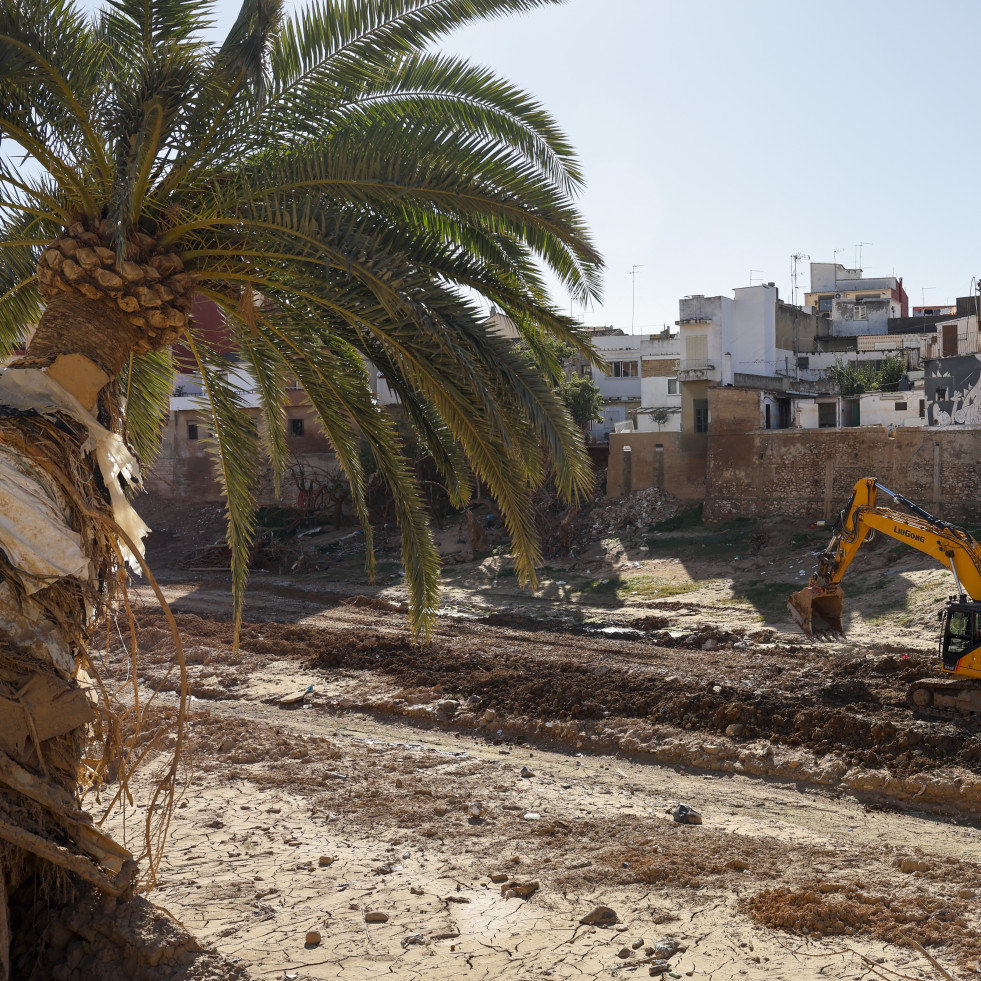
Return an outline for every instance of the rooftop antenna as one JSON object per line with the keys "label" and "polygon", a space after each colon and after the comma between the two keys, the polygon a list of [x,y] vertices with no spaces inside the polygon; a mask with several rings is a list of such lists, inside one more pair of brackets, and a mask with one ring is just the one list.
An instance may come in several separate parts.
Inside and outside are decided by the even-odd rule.
{"label": "rooftop antenna", "polygon": [[801,253],[795,253],[790,256],[792,262],[792,282],[793,286],[792,293],[792,302],[795,307],[797,304],[797,297],[798,289],[797,285],[798,275],[798,266],[800,262],[806,259],[811,259],[810,255]]}
{"label": "rooftop antenna", "polygon": [[[925,293],[927,290],[931,290],[935,289],[934,285],[929,287],[921,287],[921,308],[925,308]],[[925,309],[921,309],[921,314],[925,314]]]}
{"label": "rooftop antenna", "polygon": [[643,267],[643,264],[633,264],[629,274],[632,278],[632,300],[631,323],[631,335],[634,331],[635,315],[635,302],[636,280],[637,270]]}
{"label": "rooftop antenna", "polygon": [[760,281],[762,282],[762,275],[765,270],[759,269],[749,269],[749,285],[752,286],[754,279],[754,273],[758,273]]}
{"label": "rooftop antenna", "polygon": [[837,291],[837,270],[838,266],[837,257],[838,254],[844,251],[844,247],[833,250],[833,261],[834,273],[835,291]]}
{"label": "rooftop antenna", "polygon": [[856,253],[856,263],[855,267],[857,270],[861,270],[862,254],[862,248],[866,245],[872,245],[875,243],[865,242],[860,242],[855,245]]}

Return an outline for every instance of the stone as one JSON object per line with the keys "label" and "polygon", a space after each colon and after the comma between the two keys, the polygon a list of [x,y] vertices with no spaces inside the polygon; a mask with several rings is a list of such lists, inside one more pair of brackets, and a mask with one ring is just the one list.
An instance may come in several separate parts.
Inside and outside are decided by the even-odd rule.
{"label": "stone", "polygon": [[649,976],[655,976],[662,975],[668,972],[670,968],[669,962],[662,960],[657,960],[650,964],[649,969]]}
{"label": "stone", "polygon": [[507,873],[499,872],[491,874],[490,879],[492,883],[499,884],[507,881],[511,878]]}
{"label": "stone", "polygon": [[654,956],[661,960],[667,960],[674,956],[681,948],[680,942],[670,939],[666,939],[656,943],[654,947]]}
{"label": "stone", "polygon": [[611,926],[619,922],[619,918],[616,912],[611,908],[605,905],[597,905],[595,908],[579,920],[581,925]]}
{"label": "stone", "polygon": [[416,886],[411,886],[410,889],[410,893],[417,896],[426,894],[423,888]]}
{"label": "stone", "polygon": [[628,958],[632,956],[632,951],[626,947],[622,947],[618,952],[617,956],[621,958]]}
{"label": "stone", "polygon": [[745,733],[745,725],[738,723],[732,723],[726,727],[725,735],[730,738],[739,738]]}
{"label": "stone", "polygon": [[637,950],[644,946],[645,941],[641,938],[642,939],[635,940],[632,945],[632,949]]}
{"label": "stone", "polygon": [[523,766],[520,772],[520,776],[523,778],[530,778],[535,776],[534,772],[526,766]]}
{"label": "stone", "polygon": [[701,814],[687,804],[679,803],[671,810],[672,817],[676,823],[695,825],[700,825],[703,823]]}
{"label": "stone", "polygon": [[319,866],[324,867],[331,865],[335,860],[334,856],[321,855],[319,858]]}
{"label": "stone", "polygon": [[372,910],[365,913],[364,916],[365,922],[370,923],[383,923],[389,920],[389,915],[381,911]]}
{"label": "stone", "polygon": [[306,934],[305,941],[307,945],[316,945],[321,944],[322,936],[319,930],[311,929]]}
{"label": "stone", "polygon": [[925,872],[929,870],[930,866],[927,861],[910,856],[898,859],[897,864],[900,870],[905,873],[921,872]]}
{"label": "stone", "polygon": [[540,883],[536,880],[528,880],[523,882],[516,880],[511,880],[501,885],[501,889],[502,895],[506,898],[514,898],[529,899],[539,888]]}

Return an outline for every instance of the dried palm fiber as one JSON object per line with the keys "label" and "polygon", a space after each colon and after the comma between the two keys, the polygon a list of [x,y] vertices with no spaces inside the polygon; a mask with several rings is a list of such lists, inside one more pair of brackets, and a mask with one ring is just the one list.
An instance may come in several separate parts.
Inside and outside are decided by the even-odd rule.
{"label": "dried palm fiber", "polygon": [[[44,371],[26,360],[0,375],[0,729],[0,876],[9,892],[25,869],[38,868],[41,881],[61,882],[65,870],[117,896],[129,888],[136,869],[132,854],[99,831],[79,805],[86,788],[99,800],[110,763],[118,770],[117,790],[103,810],[102,821],[114,805],[132,801],[127,782],[134,765],[147,757],[145,748],[135,757],[121,737],[124,720],[133,745],[141,723],[136,671],[132,674],[132,692],[108,691],[89,655],[89,640],[98,626],[106,622],[116,601],[126,597],[125,564],[142,567],[141,542],[146,530],[122,489],[139,485],[139,466],[121,438],[104,427]],[[148,859],[151,886],[172,809],[182,742],[178,737],[175,758],[154,790],[140,857]],[[180,732],[186,699],[186,682],[175,722]],[[176,636],[177,661],[182,661]]]}
{"label": "dried palm fiber", "polygon": [[[51,352],[66,353],[65,336],[72,336],[79,352],[85,354],[115,377],[131,351],[137,355],[173,344],[186,329],[194,296],[194,275],[184,269],[181,257],[144,233],[135,232],[128,238],[122,261],[112,245],[108,223],[102,220],[93,222],[77,221],[43,251],[37,269],[39,289],[48,303],[43,320],[31,345],[31,352],[39,357]],[[78,304],[91,304],[93,316],[86,317],[87,330],[79,331]],[[70,318],[74,329],[66,335],[57,321],[62,317]]]}

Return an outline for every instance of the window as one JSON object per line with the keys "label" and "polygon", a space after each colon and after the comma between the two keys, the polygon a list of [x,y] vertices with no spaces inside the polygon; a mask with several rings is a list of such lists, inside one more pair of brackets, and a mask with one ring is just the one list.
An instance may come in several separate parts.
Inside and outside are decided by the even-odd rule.
{"label": "window", "polygon": [[198,430],[198,425],[195,423],[187,423],[187,438],[191,441],[195,441],[199,439]]}
{"label": "window", "polygon": [[819,428],[835,428],[837,425],[837,415],[836,404],[832,402],[826,403],[818,403],[818,422]]}
{"label": "window", "polygon": [[695,335],[685,337],[685,356],[686,360],[697,361],[705,361],[708,357],[708,339],[707,335]]}
{"label": "window", "polygon": [[867,307],[863,304],[855,304],[853,308],[852,320],[867,320]]}
{"label": "window", "polygon": [[615,361],[611,363],[611,376],[615,378],[638,377],[638,363],[635,361]]}
{"label": "window", "polygon": [[708,404],[708,400],[693,400],[694,416],[694,431],[697,433],[707,433],[709,429]]}
{"label": "window", "polygon": [[805,369],[809,368],[809,356],[798,356],[797,361],[797,367]]}
{"label": "window", "polygon": [[301,418],[293,418],[289,420],[289,429],[288,434],[292,437],[302,437],[304,434],[304,420]]}
{"label": "window", "polygon": [[678,378],[667,378],[667,395],[675,395],[679,394],[679,389]]}
{"label": "window", "polygon": [[818,312],[823,313],[828,313],[832,312],[833,298],[829,296],[827,297],[820,297],[818,301]]}
{"label": "window", "polygon": [[580,367],[580,375],[583,377],[592,378],[593,374],[592,366],[588,364],[585,364]]}
{"label": "window", "polygon": [[921,399],[919,402],[919,418],[925,418],[925,400]]}
{"label": "window", "polygon": [[907,402],[894,402],[894,411],[907,411]]}
{"label": "window", "polygon": [[947,395],[946,388],[937,388],[935,391],[935,401],[941,402],[942,401],[946,401]]}

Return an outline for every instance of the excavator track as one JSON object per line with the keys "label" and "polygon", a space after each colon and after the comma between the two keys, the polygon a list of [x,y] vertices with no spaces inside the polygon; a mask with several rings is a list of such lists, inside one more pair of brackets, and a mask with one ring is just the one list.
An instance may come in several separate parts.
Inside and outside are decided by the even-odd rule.
{"label": "excavator track", "polygon": [[907,702],[916,711],[923,714],[947,720],[960,720],[981,722],[981,680],[961,680],[923,679],[912,684],[907,692]]}

